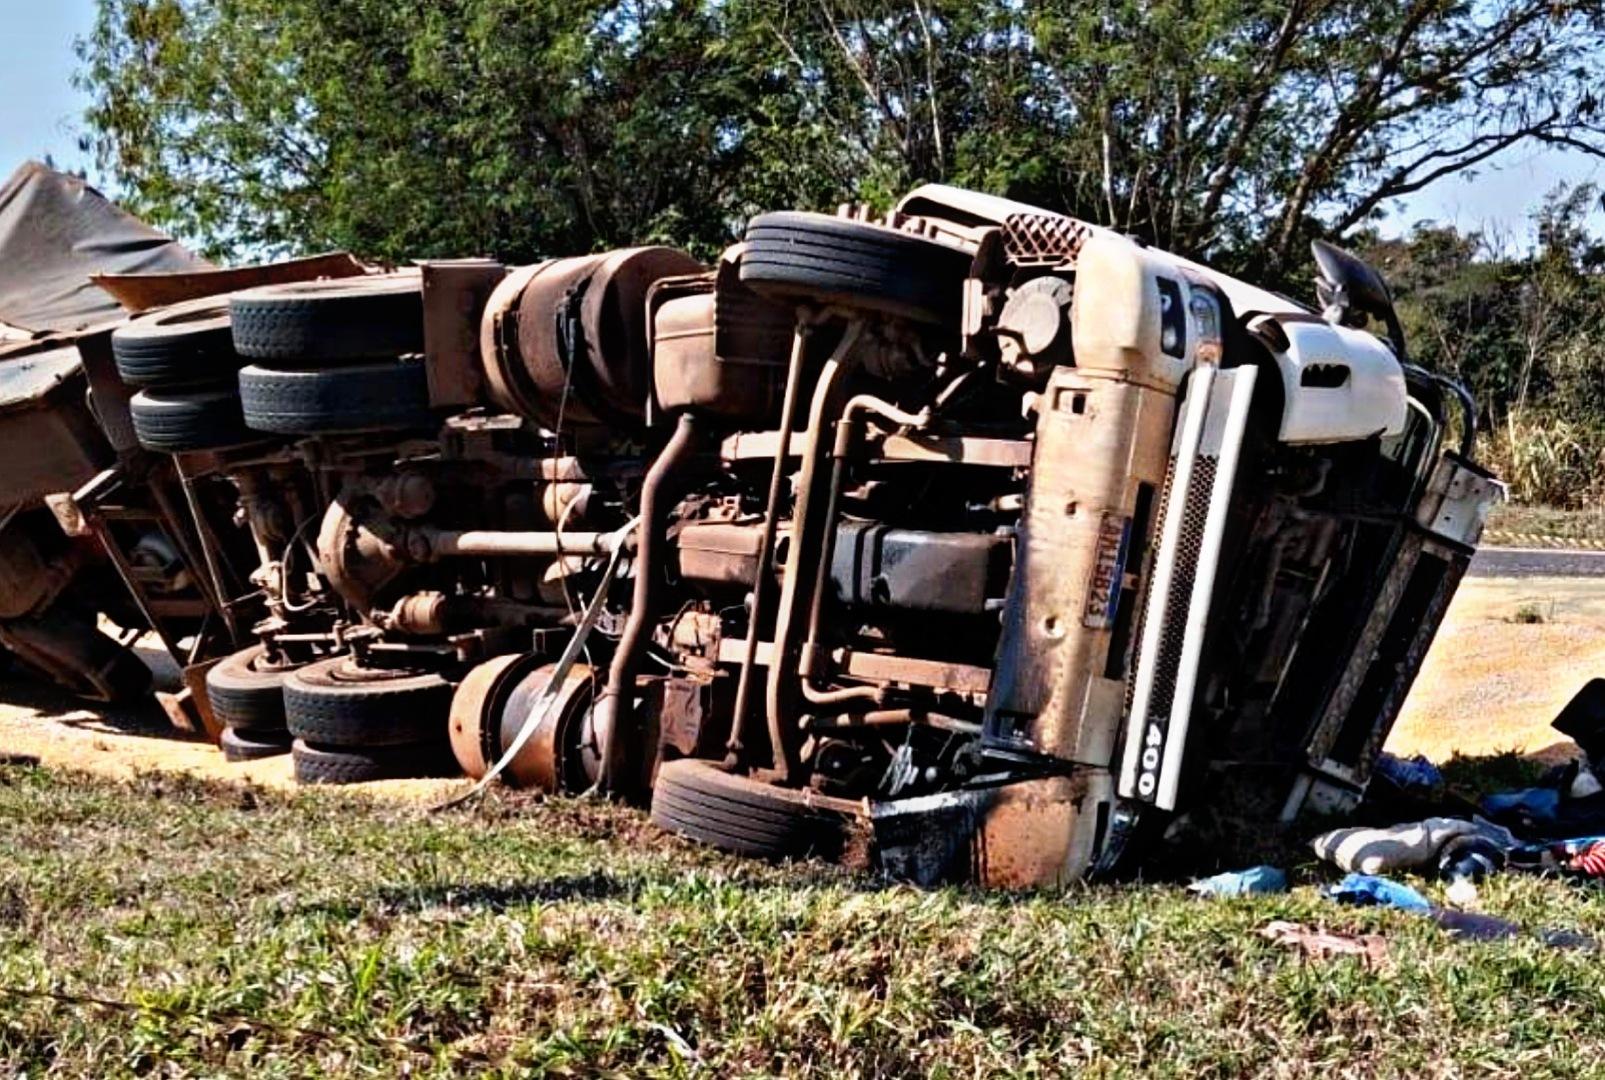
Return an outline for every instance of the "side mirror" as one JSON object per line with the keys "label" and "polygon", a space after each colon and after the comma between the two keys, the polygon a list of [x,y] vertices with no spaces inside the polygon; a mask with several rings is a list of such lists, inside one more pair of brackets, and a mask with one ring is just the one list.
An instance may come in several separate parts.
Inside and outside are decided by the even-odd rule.
{"label": "side mirror", "polygon": [[1321,240],[1314,240],[1311,248],[1317,267],[1316,291],[1326,320],[1342,325],[1364,325],[1366,315],[1384,322],[1398,359],[1402,364],[1406,359],[1404,336],[1395,311],[1391,293],[1384,279],[1374,268],[1347,250]]}

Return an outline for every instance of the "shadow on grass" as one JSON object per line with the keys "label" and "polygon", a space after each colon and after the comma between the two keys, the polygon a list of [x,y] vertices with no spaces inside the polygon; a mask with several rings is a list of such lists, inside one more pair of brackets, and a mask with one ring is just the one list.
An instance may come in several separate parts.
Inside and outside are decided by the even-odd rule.
{"label": "shadow on grass", "polygon": [[1512,750],[1493,754],[1470,756],[1456,755],[1438,764],[1447,784],[1451,787],[1482,794],[1528,787],[1537,784],[1546,772],[1582,755],[1580,749],[1571,740],[1561,740],[1539,750],[1524,753]]}
{"label": "shadow on grass", "polygon": [[312,909],[340,913],[356,914],[359,910],[376,907],[385,914],[413,914],[431,910],[454,909],[499,913],[510,910],[552,904],[614,900],[632,900],[653,881],[639,873],[621,876],[599,871],[580,874],[565,874],[516,882],[475,882],[423,884],[380,887],[368,902],[337,903]]}

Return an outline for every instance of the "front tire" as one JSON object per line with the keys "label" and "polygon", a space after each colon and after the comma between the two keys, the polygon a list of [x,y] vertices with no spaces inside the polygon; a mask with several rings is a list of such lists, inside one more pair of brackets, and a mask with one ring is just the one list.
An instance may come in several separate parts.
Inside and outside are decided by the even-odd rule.
{"label": "front tire", "polygon": [[710,762],[693,758],[665,762],[658,770],[653,789],[651,820],[662,828],[738,855],[777,860],[819,857],[831,860],[841,857],[855,821],[862,817],[861,805],[851,800],[822,796],[806,790],[771,785],[743,776],[724,772]]}

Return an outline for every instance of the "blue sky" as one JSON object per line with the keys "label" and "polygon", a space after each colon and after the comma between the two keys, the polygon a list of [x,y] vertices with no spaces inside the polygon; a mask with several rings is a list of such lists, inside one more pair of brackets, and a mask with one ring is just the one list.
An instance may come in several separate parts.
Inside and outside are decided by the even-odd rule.
{"label": "blue sky", "polygon": [[0,39],[0,174],[7,174],[24,160],[50,153],[61,167],[89,165],[88,157],[77,150],[77,136],[82,127],[83,98],[70,84],[77,63],[73,50],[73,37],[87,33],[93,21],[95,0],[0,0],[0,25],[6,28]]}
{"label": "blue sky", "polygon": [[[74,37],[87,33],[92,23],[96,0],[0,0],[0,25],[7,29],[0,41],[0,177],[27,158],[50,154],[64,168],[91,167],[93,162],[77,148],[84,98],[70,83],[77,63],[72,46]],[[1513,153],[1469,179],[1448,177],[1394,208],[1387,232],[1399,231],[1415,221],[1428,218],[1469,229],[1492,225],[1518,243],[1529,234],[1528,214],[1556,182],[1593,180],[1605,186],[1605,167],[1579,154],[1532,150]],[[1605,214],[1594,217],[1605,228]]]}

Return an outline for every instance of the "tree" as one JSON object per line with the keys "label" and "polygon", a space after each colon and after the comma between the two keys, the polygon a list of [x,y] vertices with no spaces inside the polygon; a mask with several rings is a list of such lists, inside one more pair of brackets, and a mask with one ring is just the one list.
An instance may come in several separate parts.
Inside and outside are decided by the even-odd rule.
{"label": "tree", "polygon": [[762,73],[729,61],[711,10],[698,3],[620,4],[586,0],[103,0],[93,33],[80,44],[83,83],[95,96],[89,114],[101,166],[117,177],[136,210],[217,252],[273,252],[339,246],[381,258],[480,253],[511,257],[660,239],[695,241],[728,234],[726,194],[742,167],[743,147],[730,134],[753,122],[748,110],[766,99]]}
{"label": "tree", "polygon": [[1510,241],[1496,243],[1481,235],[1428,224],[1418,225],[1406,238],[1384,241],[1371,237],[1363,252],[1390,280],[1415,361],[1463,380],[1478,400],[1486,425],[1527,411],[1605,427],[1605,246],[1588,229],[1587,214],[1598,199],[1598,189],[1588,184],[1553,190],[1532,217],[1531,247],[1519,252]]}
{"label": "tree", "polygon": [[1488,161],[1521,143],[1563,145],[1605,157],[1605,120],[1597,97],[1605,34],[1599,1],[1295,0],[1040,0],[1024,3],[876,3],[871,0],[813,0],[775,5],[782,15],[758,15],[774,27],[803,82],[850,127],[869,134],[881,172],[899,186],[920,179],[947,178],[1064,207],[1174,250],[1285,269],[1311,235],[1341,235],[1367,223],[1393,199]]}
{"label": "tree", "polygon": [[99,161],[154,219],[219,249],[343,246],[390,257],[477,251],[513,257],[664,238],[709,251],[730,240],[750,212],[780,206],[826,207],[856,197],[882,206],[917,181],[948,180],[1068,210],[1181,252],[1286,279],[1309,236],[1360,232],[1395,199],[1524,144],[1564,145],[1605,157],[1596,69],[1605,51],[1604,0],[799,0],[101,0],[95,31],[80,46]]}

